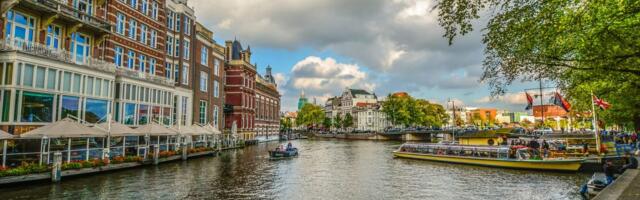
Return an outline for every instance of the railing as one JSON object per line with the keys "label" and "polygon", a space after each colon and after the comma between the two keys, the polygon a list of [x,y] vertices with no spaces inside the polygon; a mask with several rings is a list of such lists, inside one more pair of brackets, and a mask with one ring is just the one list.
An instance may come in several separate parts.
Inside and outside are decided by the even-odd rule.
{"label": "railing", "polygon": [[59,11],[59,12],[79,20],[90,25],[101,28],[109,32],[112,26],[106,21],[93,16],[77,9],[68,5],[68,0],[27,0],[33,3],[45,6],[45,7]]}
{"label": "railing", "polygon": [[17,51],[37,56],[41,56],[47,58],[64,62],[88,67],[89,68],[103,71],[108,72],[115,72],[115,64],[99,59],[93,58],[89,56],[85,56],[80,58],[77,57],[71,52],[60,49],[51,48],[39,43],[32,42],[19,39],[8,38],[4,40],[0,40],[0,50],[11,51]]}
{"label": "railing", "polygon": [[165,78],[166,77],[158,76],[142,72],[127,68],[118,68],[116,72],[117,74],[118,75],[132,78],[137,79],[144,80],[169,86],[174,86],[175,82],[173,80]]}

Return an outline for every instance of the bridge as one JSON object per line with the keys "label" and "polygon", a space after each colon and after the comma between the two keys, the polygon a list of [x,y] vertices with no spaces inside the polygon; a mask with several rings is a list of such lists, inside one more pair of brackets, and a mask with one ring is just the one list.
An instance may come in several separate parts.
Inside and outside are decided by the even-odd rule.
{"label": "bridge", "polygon": [[304,134],[311,134],[316,137],[321,138],[335,138],[344,139],[367,140],[386,140],[409,141],[432,141],[430,140],[439,136],[437,135],[441,135],[446,138],[451,137],[453,131],[445,130],[416,130],[414,131],[399,131],[379,133],[357,133],[325,134],[320,134],[308,132],[307,133],[301,132],[299,133]]}

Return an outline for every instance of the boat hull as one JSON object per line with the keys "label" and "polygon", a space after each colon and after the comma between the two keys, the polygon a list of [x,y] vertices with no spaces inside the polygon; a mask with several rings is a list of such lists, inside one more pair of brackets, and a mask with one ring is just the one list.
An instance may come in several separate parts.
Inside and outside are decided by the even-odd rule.
{"label": "boat hull", "polygon": [[537,170],[560,171],[578,171],[580,168],[584,160],[577,159],[555,160],[507,160],[483,158],[442,155],[426,154],[394,151],[394,156],[403,158],[407,158],[425,160],[444,162],[453,163],[475,165],[494,167],[509,168],[518,169]]}
{"label": "boat hull", "polygon": [[269,151],[271,158],[279,158],[294,157],[298,155],[298,153],[297,149],[293,149],[295,150],[285,151]]}

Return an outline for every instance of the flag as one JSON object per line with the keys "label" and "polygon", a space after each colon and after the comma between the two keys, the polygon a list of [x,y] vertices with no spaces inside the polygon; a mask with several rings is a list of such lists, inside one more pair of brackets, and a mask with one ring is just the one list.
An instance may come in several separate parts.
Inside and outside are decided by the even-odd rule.
{"label": "flag", "polygon": [[559,106],[563,108],[566,112],[569,112],[571,108],[571,104],[563,98],[560,94],[561,93],[556,92],[554,98],[554,104]]}
{"label": "flag", "polygon": [[525,93],[527,100],[528,103],[526,108],[524,109],[527,110],[528,110],[532,109],[533,103],[533,99],[526,91]]}
{"label": "flag", "polygon": [[593,95],[593,101],[595,105],[599,107],[603,110],[605,110],[609,108],[611,106],[610,103],[607,102],[602,99],[599,99],[597,96]]}

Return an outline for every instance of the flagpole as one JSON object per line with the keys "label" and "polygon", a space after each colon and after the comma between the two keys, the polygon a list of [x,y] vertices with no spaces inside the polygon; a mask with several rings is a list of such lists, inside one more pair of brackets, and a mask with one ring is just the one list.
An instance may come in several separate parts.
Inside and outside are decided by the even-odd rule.
{"label": "flagpole", "polygon": [[594,127],[594,130],[596,142],[596,149],[599,156],[601,152],[601,147],[599,135],[598,131],[597,120],[596,112],[595,108],[594,95],[592,89],[591,91],[591,98],[590,96],[592,103],[592,123]]}

